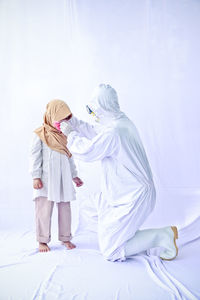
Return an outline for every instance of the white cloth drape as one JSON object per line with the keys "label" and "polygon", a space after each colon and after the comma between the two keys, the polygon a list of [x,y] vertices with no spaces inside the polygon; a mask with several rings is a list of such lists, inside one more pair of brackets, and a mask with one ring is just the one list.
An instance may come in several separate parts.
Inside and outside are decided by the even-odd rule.
{"label": "white cloth drape", "polygon": [[[199,55],[200,17],[199,19],[200,1],[137,1],[127,0],[123,6],[120,1],[92,1],[88,0],[72,1],[28,1],[1,0],[0,5],[0,19],[1,63],[0,75],[1,79],[1,134],[3,141],[1,156],[0,222],[3,227],[12,226],[16,223],[23,226],[32,226],[31,219],[32,212],[26,200],[31,197],[31,183],[28,174],[28,147],[32,132],[41,122],[45,106],[53,97],[59,97],[66,101],[76,116],[82,119],[88,120],[84,107],[90,97],[91,92],[96,85],[102,82],[110,83],[118,91],[121,108],[136,125],[143,140],[153,173],[157,192],[157,205],[145,226],[163,226],[173,222],[183,226],[195,219],[199,213],[200,180],[199,95],[200,62]],[[100,169],[92,164],[89,168],[79,163],[87,192],[97,192]],[[22,204],[26,209],[27,220],[14,199],[19,193]],[[12,219],[6,215],[11,205],[13,213]],[[89,176],[92,168],[93,177]]]}
{"label": "white cloth drape", "polygon": [[[109,83],[117,89],[122,110],[134,121],[143,140],[154,176],[157,194],[156,207],[145,225],[147,227],[178,224],[182,227],[199,217],[200,207],[200,134],[199,102],[200,54],[200,2],[195,0],[185,1],[176,0],[172,1],[132,1],[104,0],[99,1],[83,0],[42,0],[29,1],[23,0],[0,0],[0,49],[1,111],[0,126],[1,130],[0,191],[0,227],[8,231],[7,235],[1,234],[2,243],[1,251],[2,265],[8,269],[1,268],[1,294],[6,298],[32,298],[36,295],[64,299],[77,296],[77,287],[81,299],[107,298],[132,299],[132,295],[139,299],[146,299],[147,293],[161,299],[199,299],[199,240],[183,247],[177,259],[170,263],[163,263],[167,272],[156,259],[146,263],[144,257],[121,264],[103,264],[101,256],[97,253],[98,264],[95,264],[89,248],[92,239],[82,239],[87,244],[80,250],[78,260],[77,253],[50,251],[49,258],[40,260],[35,253],[34,235],[28,238],[27,229],[33,229],[33,208],[30,201],[32,192],[31,179],[28,173],[28,149],[32,132],[41,122],[45,106],[52,98],[59,97],[66,101],[74,113],[80,118],[88,120],[84,108],[94,87],[101,82]],[[85,164],[81,162],[78,166],[85,184],[79,194],[79,200],[91,198],[92,193],[98,191],[100,172],[99,165],[95,163]],[[182,232],[187,241],[199,238],[199,219]],[[150,290],[146,269],[161,288]],[[14,240],[9,231],[21,227],[24,233]],[[33,263],[32,278],[36,276],[35,281],[26,276],[28,263]],[[94,222],[90,224],[87,217],[87,228],[95,227]],[[57,257],[54,264],[49,264],[53,257]],[[95,214],[91,207],[91,213],[96,222]],[[17,259],[7,256],[12,252]],[[74,276],[68,271],[74,267]],[[10,281],[15,282],[10,290]],[[81,282],[77,285],[77,278],[81,278]],[[23,246],[22,251],[18,250],[18,246]],[[39,272],[35,272],[37,262]],[[164,292],[157,294],[164,287]],[[23,291],[21,285],[23,274]],[[111,289],[108,293],[108,282]],[[80,205],[84,209],[84,201]],[[40,267],[45,263],[45,269]],[[3,247],[8,244],[7,250]],[[86,268],[89,272],[85,275]],[[82,209],[82,215],[86,217]],[[31,292],[27,293],[29,287]]]}

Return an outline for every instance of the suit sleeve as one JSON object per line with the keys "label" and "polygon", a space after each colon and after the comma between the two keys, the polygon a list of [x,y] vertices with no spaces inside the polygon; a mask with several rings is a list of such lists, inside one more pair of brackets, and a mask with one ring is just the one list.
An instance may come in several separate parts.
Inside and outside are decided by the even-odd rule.
{"label": "suit sleeve", "polygon": [[74,131],[69,134],[68,139],[68,146],[71,153],[73,154],[74,158],[78,159],[83,161],[90,162],[101,160],[105,158],[105,157],[114,156],[116,155],[119,149],[120,145],[119,137],[112,131],[104,131],[95,136],[94,138],[90,140],[85,137],[80,136],[76,131]]}
{"label": "suit sleeve", "polygon": [[73,129],[79,133],[79,135],[83,136],[89,139],[90,139],[94,138],[97,134],[93,125],[91,125],[88,123],[81,120],[80,120],[74,116],[69,120],[69,123]]}

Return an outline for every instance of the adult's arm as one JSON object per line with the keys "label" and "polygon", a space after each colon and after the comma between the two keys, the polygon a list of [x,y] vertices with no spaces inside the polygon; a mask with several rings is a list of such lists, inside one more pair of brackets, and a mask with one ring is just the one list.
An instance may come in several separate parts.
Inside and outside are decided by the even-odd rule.
{"label": "adult's arm", "polygon": [[120,146],[120,143],[119,138],[114,131],[115,130],[104,130],[93,138],[91,140],[85,137],[80,136],[79,132],[73,131],[68,135],[68,144],[67,146],[73,155],[75,159],[78,159],[83,161],[90,162],[104,159],[105,157],[114,156],[116,155],[119,150]]}
{"label": "adult's arm", "polygon": [[81,120],[80,120],[74,116],[72,116],[72,117],[68,122],[73,129],[77,131],[80,135],[85,137],[89,139],[90,139],[94,138],[97,134],[97,132],[95,130],[95,126],[91,125],[88,123]]}

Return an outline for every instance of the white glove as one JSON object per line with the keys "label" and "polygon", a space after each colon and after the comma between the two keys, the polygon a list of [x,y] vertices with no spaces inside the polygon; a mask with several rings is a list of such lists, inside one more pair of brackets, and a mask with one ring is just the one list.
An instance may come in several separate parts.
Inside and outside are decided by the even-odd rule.
{"label": "white glove", "polygon": [[66,136],[68,136],[70,132],[74,131],[73,130],[71,126],[68,122],[64,121],[63,120],[60,124],[60,129],[62,133]]}

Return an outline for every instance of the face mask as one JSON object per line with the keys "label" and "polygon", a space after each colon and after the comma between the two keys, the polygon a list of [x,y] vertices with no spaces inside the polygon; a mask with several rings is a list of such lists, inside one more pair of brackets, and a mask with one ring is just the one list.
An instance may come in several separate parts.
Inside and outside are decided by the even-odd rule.
{"label": "face mask", "polygon": [[60,122],[56,121],[55,122],[54,120],[53,125],[58,131],[60,131]]}

